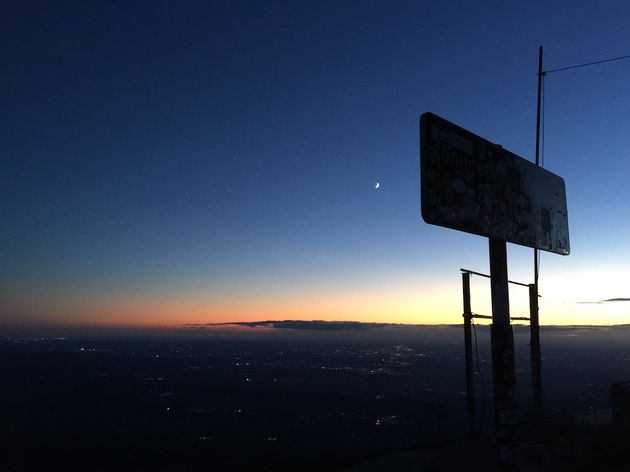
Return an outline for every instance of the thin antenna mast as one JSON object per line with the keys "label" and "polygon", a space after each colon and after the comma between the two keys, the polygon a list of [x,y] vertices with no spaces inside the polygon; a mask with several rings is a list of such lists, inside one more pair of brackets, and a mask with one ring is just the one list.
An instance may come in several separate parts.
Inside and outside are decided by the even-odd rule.
{"label": "thin antenna mast", "polygon": [[[534,248],[534,284],[530,285],[530,359],[532,371],[533,406],[536,411],[542,409],[542,386],[541,363],[541,355],[539,331],[539,315],[538,298],[539,294],[538,285],[539,270],[538,249]],[[540,45],[539,52],[538,85],[537,118],[535,164],[539,165],[540,132],[541,124],[541,106],[542,84],[544,73],[542,68],[543,56],[543,47]]]}
{"label": "thin antenna mast", "polygon": [[[542,81],[544,73],[542,69],[543,63],[543,47],[539,46],[538,85],[537,110],[536,140],[535,157],[535,163],[538,167],[539,161],[540,126],[541,120],[541,105],[542,85]],[[539,274],[538,265],[538,249],[534,248],[534,283],[536,292],[536,296],[538,296],[538,278]]]}

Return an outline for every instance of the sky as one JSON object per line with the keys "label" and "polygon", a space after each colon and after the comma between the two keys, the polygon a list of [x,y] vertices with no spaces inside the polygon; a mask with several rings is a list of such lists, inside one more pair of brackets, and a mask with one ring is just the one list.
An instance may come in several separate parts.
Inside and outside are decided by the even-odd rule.
{"label": "sky", "polygon": [[[425,224],[420,215],[419,116],[429,110],[531,161],[535,154],[538,47],[543,45],[545,71],[630,54],[629,3],[618,1],[591,2],[231,1],[195,2],[3,2],[0,11],[1,69],[0,152],[0,329],[21,326],[175,326],[183,324],[276,319],[356,320],[401,323],[461,323],[461,267],[488,273],[488,243],[486,238]],[[549,74],[545,79],[544,122],[544,167],[566,179],[571,255],[540,254],[541,324],[610,324],[630,322],[630,301],[603,301],[629,297],[630,231],[629,153],[630,59]],[[533,282],[533,250],[508,243],[509,279]],[[472,277],[472,307],[476,313],[491,314],[489,281]],[[527,290],[514,285],[510,290],[512,316],[527,315]]]}

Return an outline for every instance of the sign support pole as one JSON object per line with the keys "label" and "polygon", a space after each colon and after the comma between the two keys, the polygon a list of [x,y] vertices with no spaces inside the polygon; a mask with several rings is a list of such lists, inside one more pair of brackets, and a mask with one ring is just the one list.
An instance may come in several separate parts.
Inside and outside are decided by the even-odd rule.
{"label": "sign support pole", "polygon": [[539,334],[538,303],[538,298],[535,284],[529,284],[529,291],[530,313],[530,359],[532,371],[533,403],[534,410],[540,410],[542,407],[542,386],[541,363],[541,350]]}
{"label": "sign support pole", "polygon": [[510,323],[506,241],[490,237],[489,243],[492,313],[491,337],[495,424],[495,428],[500,461],[504,464],[516,464],[518,460],[518,448],[514,440],[514,432],[518,423],[518,411],[516,405],[515,391],[516,381],[515,374],[514,341],[512,327]]}
{"label": "sign support pole", "polygon": [[470,273],[462,272],[463,305],[465,354],[466,381],[467,403],[468,434],[471,439],[475,436],[475,427],[474,423],[475,411],[473,384],[472,351],[472,341],[471,332],[472,316],[470,290]]}

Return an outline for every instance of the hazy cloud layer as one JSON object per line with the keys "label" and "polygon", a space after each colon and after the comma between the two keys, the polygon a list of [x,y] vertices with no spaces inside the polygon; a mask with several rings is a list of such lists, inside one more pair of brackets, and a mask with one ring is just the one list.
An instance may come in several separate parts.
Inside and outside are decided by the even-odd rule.
{"label": "hazy cloud layer", "polygon": [[394,326],[394,324],[384,323],[367,323],[351,321],[326,321],[316,320],[312,321],[292,320],[284,320],[280,321],[267,321],[245,322],[217,323],[211,323],[203,325],[193,325],[189,324],[185,326],[221,326],[232,325],[252,327],[256,327],[260,326],[277,328],[294,329],[327,330],[354,330],[388,326]]}
{"label": "hazy cloud layer", "polygon": [[613,298],[596,301],[584,301],[576,302],[579,304],[602,304],[612,302],[630,302],[630,298],[625,297],[621,297],[619,298]]}

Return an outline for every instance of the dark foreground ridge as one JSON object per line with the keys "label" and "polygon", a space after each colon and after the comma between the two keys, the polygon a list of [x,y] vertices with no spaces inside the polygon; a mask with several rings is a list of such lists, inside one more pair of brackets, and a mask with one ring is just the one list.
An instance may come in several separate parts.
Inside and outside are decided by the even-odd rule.
{"label": "dark foreground ridge", "polygon": [[[280,322],[280,329],[203,330],[203,336],[149,337],[7,338],[0,340],[0,370],[3,374],[3,387],[0,391],[0,470],[347,470],[461,470],[462,460],[469,470],[492,470],[492,395],[488,328],[478,325],[475,385],[477,440],[467,441],[462,326],[407,326],[378,324],[372,329],[302,329],[319,323],[302,323],[290,330],[291,323]],[[611,424],[611,384],[630,378],[630,327],[542,328],[545,410],[542,422],[532,420],[527,326],[515,328],[518,401],[522,419],[518,436],[524,461],[540,470],[613,470],[628,459],[626,429]],[[370,324],[321,322],[327,326],[375,326]],[[255,330],[255,337],[241,334]]]}

